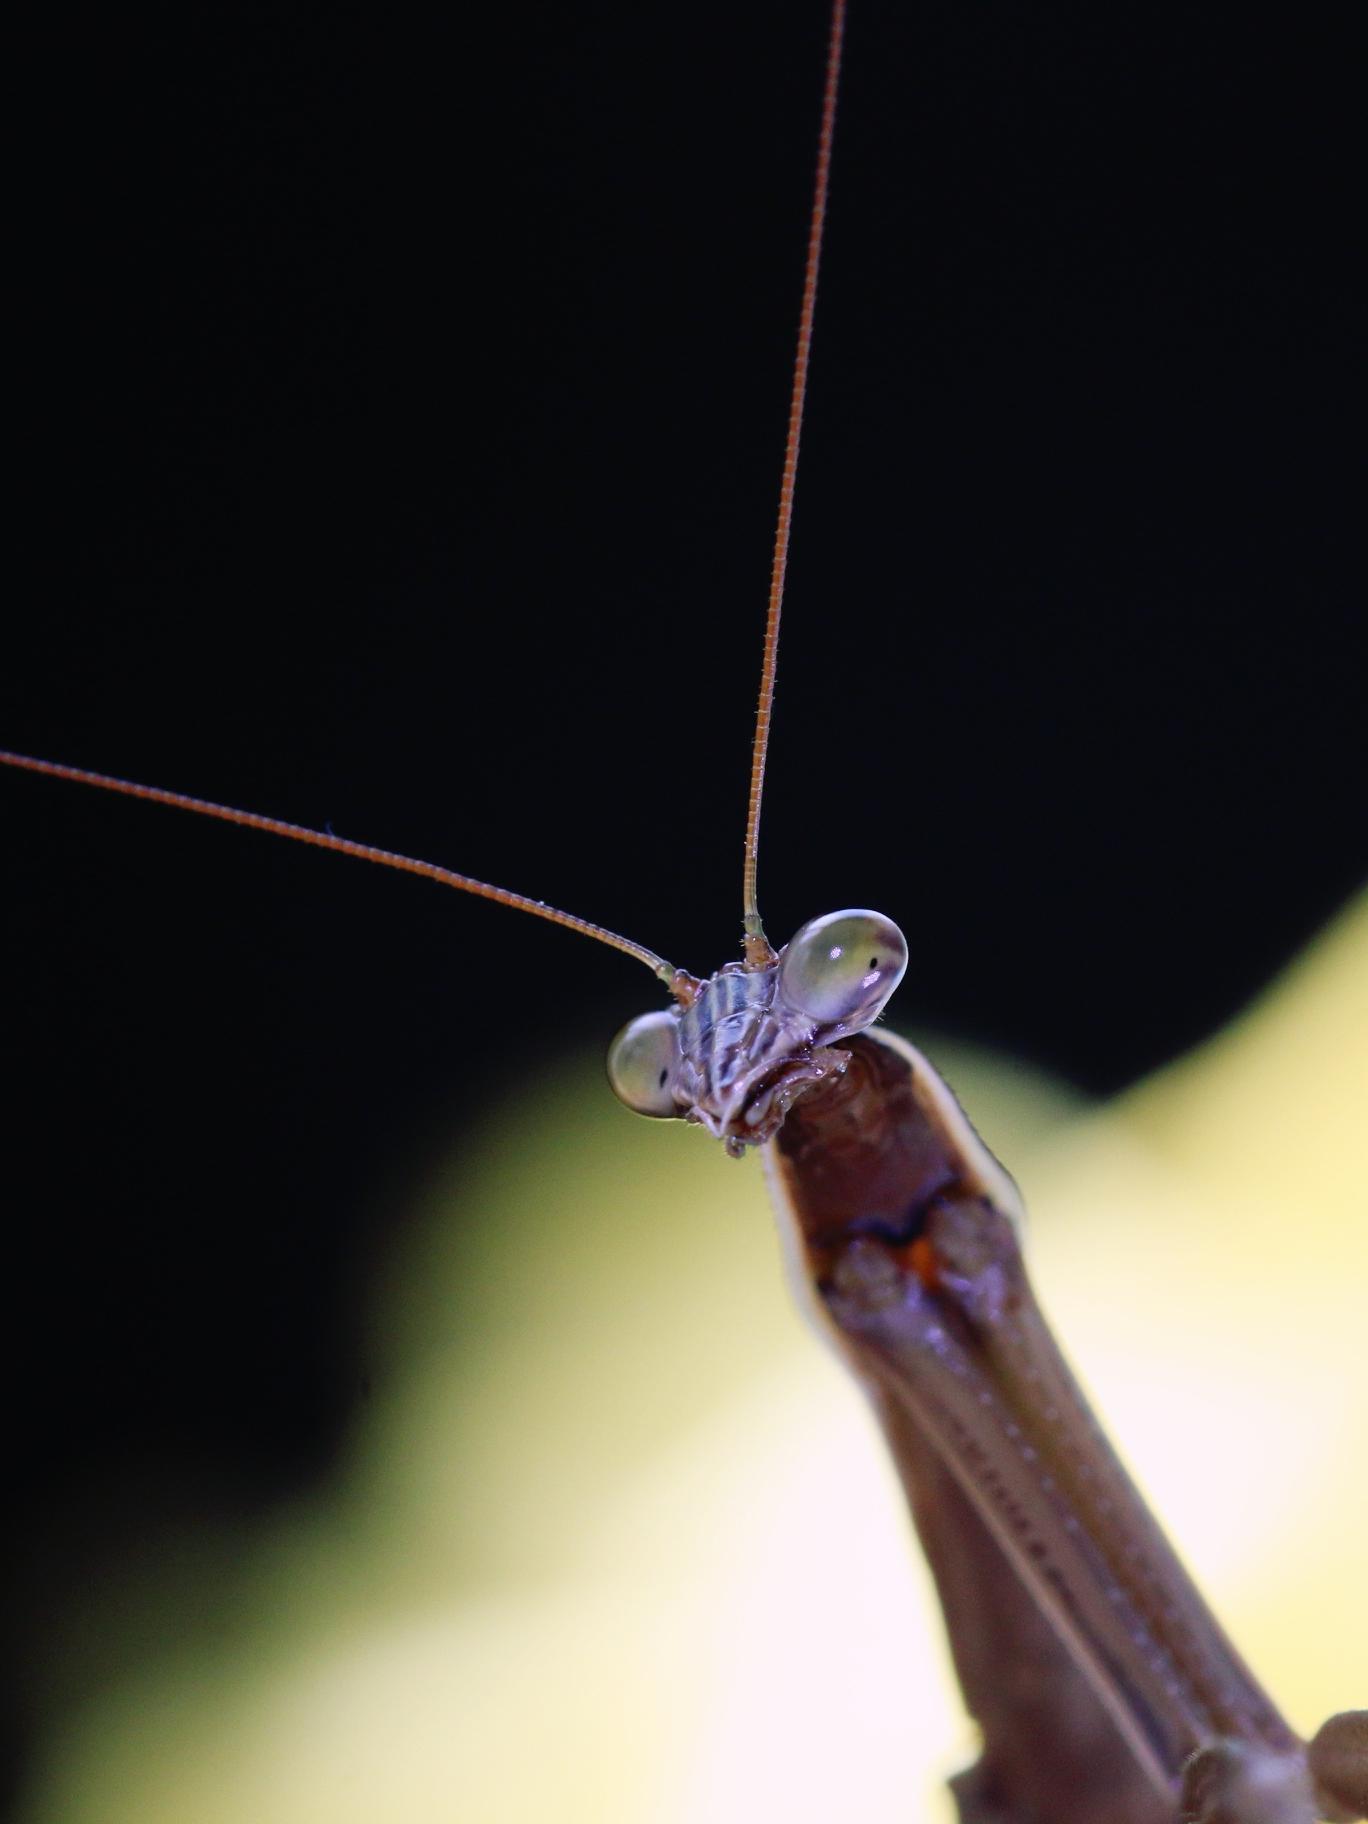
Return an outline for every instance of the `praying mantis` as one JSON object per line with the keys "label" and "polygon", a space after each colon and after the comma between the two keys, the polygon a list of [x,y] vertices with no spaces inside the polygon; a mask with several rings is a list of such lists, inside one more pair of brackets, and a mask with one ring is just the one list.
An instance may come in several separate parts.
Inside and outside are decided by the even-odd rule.
{"label": "praying mantis", "polygon": [[[915,606],[931,585],[909,578],[905,568],[896,579],[881,588],[870,584],[873,559],[861,552],[858,563],[864,581],[849,578],[830,586],[830,594],[848,600],[852,596],[879,601],[879,608],[853,620],[842,615],[841,638],[846,643],[839,664],[832,659],[826,638],[812,662],[811,680],[807,686],[784,675],[785,704],[789,701],[790,690],[794,692],[795,706],[806,702],[814,707],[806,714],[798,707],[782,712],[794,718],[795,735],[804,729],[804,744],[794,743],[787,762],[799,775],[799,788],[789,794],[790,808],[771,809],[767,837],[767,866],[770,856],[782,854],[785,845],[800,848],[809,868],[813,863],[813,843],[809,837],[815,827],[823,837],[841,820],[846,821],[841,843],[854,854],[866,845],[870,854],[881,846],[873,840],[894,833],[894,844],[913,851],[898,866],[907,867],[910,886],[901,897],[916,901],[928,918],[938,919],[934,907],[927,907],[927,879],[944,880],[948,865],[957,880],[963,874],[966,857],[973,857],[973,892],[947,894],[954,901],[954,920],[940,913],[939,924],[969,921],[970,931],[978,933],[973,947],[981,962],[1000,921],[985,908],[992,908],[1014,871],[1009,864],[1009,858],[989,854],[990,845],[957,837],[957,830],[972,826],[967,819],[957,821],[946,792],[972,788],[982,792],[986,751],[993,753],[993,769],[1000,773],[1005,755],[1013,756],[1013,764],[1024,748],[997,725],[992,741],[983,741],[980,732],[986,724],[998,724],[1007,704],[1021,687],[1019,674],[1027,664],[1026,647],[1040,637],[1041,620],[1023,612],[1018,625],[1010,596],[1001,603],[1001,618],[981,624],[976,635],[959,643],[946,631],[947,614],[943,609],[930,620]],[[552,622],[536,619],[541,682],[534,681],[522,637],[528,621],[518,621],[510,604],[529,592],[529,580],[518,568],[525,561],[522,546],[483,547],[478,540],[481,501],[478,479],[463,498],[463,524],[471,543],[459,545],[459,549],[434,553],[429,549],[432,575],[444,578],[443,589],[458,579],[460,591],[464,597],[475,578],[491,577],[496,582],[496,602],[483,604],[476,618],[495,623],[487,640],[466,633],[454,637],[451,646],[435,647],[417,669],[446,674],[454,681],[455,719],[464,726],[453,732],[444,720],[439,727],[435,708],[414,715],[411,697],[398,698],[396,685],[377,683],[372,692],[354,684],[355,696],[331,707],[334,720],[349,739],[355,734],[355,726],[376,713],[374,706],[392,696],[398,712],[396,722],[425,724],[421,742],[407,748],[402,770],[410,778],[414,771],[439,771],[437,758],[425,759],[426,755],[438,755],[450,739],[465,756],[440,769],[463,782],[453,795],[443,778],[441,795],[422,793],[424,802],[435,810],[438,803],[444,831],[455,822],[464,823],[472,798],[483,800],[482,808],[491,815],[491,824],[508,825],[508,840],[527,841],[525,802],[535,803],[540,796],[547,798],[549,820],[571,826],[563,851],[577,859],[576,851],[588,848],[589,795],[578,782],[567,787],[554,758],[563,751],[563,737],[549,741],[538,756],[536,773],[523,771],[534,763],[508,737],[508,699],[529,711],[535,719],[536,702],[528,703],[529,692],[556,690],[541,701],[544,720],[566,699],[581,713],[588,699],[591,681],[603,686],[601,673],[592,681],[583,658],[572,657],[583,653],[587,644],[596,650],[601,642],[585,634],[598,632],[601,616],[624,611],[603,606],[606,585],[597,579],[593,584],[571,578],[560,561],[553,566],[565,604],[559,637]],[[600,773],[607,771],[614,790],[625,794],[616,801],[609,822],[633,857],[633,880],[625,884],[632,901],[616,919],[630,929],[646,929],[652,925],[646,908],[652,903],[651,880],[668,874],[673,894],[675,876],[696,850],[717,839],[719,853],[724,853],[730,838],[712,836],[719,823],[725,825],[726,819],[713,815],[714,780],[729,777],[732,770],[712,758],[712,740],[728,714],[733,701],[739,705],[750,692],[749,667],[743,663],[725,665],[709,656],[718,650],[700,630],[698,598],[706,594],[708,581],[714,576],[716,556],[701,560],[692,552],[686,578],[672,579],[663,601],[657,598],[653,612],[643,613],[642,596],[661,587],[657,572],[667,566],[659,545],[660,531],[636,533],[638,542],[620,566],[630,576],[632,587],[627,591],[631,612],[631,646],[635,665],[662,678],[662,695],[671,688],[683,694],[679,700],[694,707],[699,719],[688,731],[695,743],[690,748],[687,789],[681,789],[681,769],[685,767],[670,743],[677,714],[658,708],[635,712],[628,705],[624,720],[604,731],[594,731],[602,745],[597,750]],[[991,448],[992,437],[967,424],[955,436],[954,405],[963,399],[968,376],[976,371],[981,390],[969,394],[979,405],[1007,369],[1006,353],[1018,359],[1016,351],[999,351],[987,335],[973,345],[958,371],[960,385],[946,384],[941,403],[944,408],[935,421],[940,427],[939,437],[931,432],[930,447],[950,451],[947,467],[975,488],[1010,466],[1014,488],[1026,456],[1035,450],[1041,433],[1039,412],[1059,397],[1056,389],[1040,380],[1038,392],[1027,385],[1013,407],[992,418],[994,428],[1018,431],[1018,441],[1010,440],[1005,453]],[[135,961],[129,932],[114,923],[118,915],[105,902],[112,892],[123,892],[121,883],[106,883],[104,873],[139,874],[149,867],[152,850],[160,850],[167,838],[158,830],[150,830],[145,838],[134,834],[131,816],[122,820],[102,851],[99,837],[94,848],[85,847],[79,864],[87,879],[93,874],[101,881],[97,922],[102,927],[99,942],[104,945],[103,968],[107,974],[118,968],[141,976],[152,974],[152,955],[160,955],[160,967],[165,968],[168,942],[167,925],[186,917],[183,901],[174,911],[164,904],[156,914],[158,925],[145,931],[151,953]],[[421,950],[424,940],[410,936],[355,945],[349,940],[339,947],[328,949],[328,934],[320,928],[330,921],[339,888],[316,901],[287,937],[282,937],[274,947],[315,959],[304,967],[317,972],[328,983],[322,998],[334,1010],[323,1017],[325,1031],[336,1033],[348,1025],[342,1010],[354,997],[361,949],[375,953],[415,944]],[[244,711],[239,693],[243,680],[264,670],[270,672],[274,660],[266,639],[272,630],[271,614],[285,613],[288,622],[290,610],[266,611],[236,655],[223,654],[222,662],[227,668],[227,681],[218,675],[204,688],[190,715],[185,715],[184,701],[177,713],[183,730],[203,717],[212,724],[217,718],[223,732],[233,736],[232,746],[240,749]],[[734,497],[731,470],[740,460],[728,446],[732,443],[731,422],[718,426],[716,409],[707,422],[714,455],[707,468],[695,462],[695,472],[707,472],[707,484],[679,470],[669,481],[660,473],[650,476],[649,497],[681,495],[690,503],[684,518],[692,529],[700,518],[710,525],[733,514],[743,517],[742,505]],[[905,763],[893,779],[888,772],[888,761],[872,751],[873,733],[861,733],[854,753],[836,746],[829,732],[853,717],[865,729],[888,723],[891,710],[869,712],[885,685],[885,674],[898,671],[904,679],[916,680],[918,706],[914,724],[918,732],[913,750],[917,754],[909,782],[909,769]],[[546,528],[540,535],[549,545],[560,545],[575,512],[582,505],[582,494],[569,494],[569,503],[556,497],[556,487],[573,490],[578,480],[568,472],[574,464],[595,376],[595,360],[581,356],[583,365],[577,371],[579,392],[572,389],[560,399],[560,411],[570,423],[563,426],[560,444],[561,466],[550,484],[549,521],[543,517],[538,523]],[[933,210],[932,223],[940,222],[935,206],[924,201],[909,203],[903,192],[893,203],[884,191],[885,226],[892,217],[893,233],[886,234],[877,254],[869,256],[870,265],[877,277],[881,260],[893,264],[899,248],[924,254],[924,283],[933,285],[937,235],[929,233],[926,216],[921,211]],[[938,578],[952,578],[961,565],[974,569],[985,561],[977,539],[983,536],[978,513],[970,514],[961,506],[960,516],[947,526],[939,550]],[[294,686],[291,701],[297,701],[300,690],[317,693],[321,697],[329,694],[311,678],[322,629],[333,630],[347,612],[334,598],[316,622],[310,622],[308,638],[284,659],[286,678]],[[481,939],[482,947],[473,940],[475,974],[489,975],[493,963],[499,975],[520,973],[529,946],[537,944],[536,955],[543,960],[549,954],[532,938],[520,932],[515,939],[500,934]],[[934,472],[941,464],[924,454],[920,460],[906,457],[900,496],[925,503],[922,522],[936,521],[938,504],[943,505],[949,487]],[[94,764],[117,764],[124,770],[158,777],[162,770],[152,759],[140,760],[137,754],[93,752],[85,745],[95,737],[83,735],[79,754],[68,743],[35,734],[29,744],[40,750],[71,753]],[[483,1062],[477,1082],[488,1080],[484,1072],[510,1081],[519,1067],[515,1057],[501,1065],[487,1061],[492,1001],[519,990],[501,981],[499,993],[472,1015],[467,1009],[462,1030],[478,1029]],[[717,286],[718,298],[710,296],[707,265],[690,268],[686,254],[675,252],[667,272],[671,283],[677,284],[679,267],[687,274],[692,270],[691,319],[720,307],[728,287]],[[397,1023],[391,1030],[392,1037],[380,1040],[376,1051],[389,1059],[401,1053],[405,1058],[400,1077],[411,1080],[436,1049],[429,1039],[414,1049],[406,1030],[402,1041]],[[105,664],[117,659],[116,647],[128,636],[125,617],[130,585],[126,583],[114,599],[98,651]],[[584,964],[584,977],[591,985],[582,992],[596,995],[625,1015],[632,1005],[630,985],[606,987],[611,973],[596,962]],[[154,641],[150,634],[143,643],[156,652],[158,673],[176,639],[183,634],[188,617],[207,613],[202,592],[194,594],[195,607],[167,620]],[[416,832],[411,841],[404,832],[392,832],[388,809],[364,810],[367,824],[375,823],[387,839],[422,852],[444,852],[451,846],[445,835],[429,839]],[[923,348],[943,346],[945,324],[956,308],[948,296],[929,299],[918,329]],[[858,866],[868,871],[843,897],[863,898],[874,904],[893,904],[900,897],[881,882],[879,870],[895,863],[862,860]],[[732,198],[731,234],[743,239],[753,232],[756,221],[770,212],[770,192],[758,182],[748,208]],[[250,1075],[254,1067],[269,1070],[273,1079],[282,1074],[265,1033],[254,1046],[244,1035],[232,1075]],[[1050,797],[1053,809],[1059,800],[1049,793],[1049,781],[1076,775],[1078,743],[1061,743],[1061,757],[1067,752],[1069,768],[1052,773],[1043,759],[1034,792],[1023,790],[1019,805]],[[945,85],[938,109],[924,116],[921,137],[916,143],[926,156],[922,165],[935,163],[930,155],[937,149],[932,123],[943,130],[951,103],[945,97],[959,95],[953,84]],[[861,413],[875,417],[878,402],[870,397],[876,380],[858,371],[844,388],[846,400],[855,402],[852,417],[858,423]],[[521,854],[502,862],[496,849],[481,871],[504,879],[521,880],[527,875]],[[255,804],[274,795],[254,789],[251,778],[214,785],[219,794]],[[577,889],[573,874],[554,890],[554,898],[582,907],[597,906],[597,890]],[[898,383],[904,390],[902,405],[925,404],[924,391],[935,386],[915,369]],[[862,528],[879,517],[884,501],[879,489],[887,484],[876,474],[874,479],[868,482],[869,499],[858,516]],[[84,713],[101,690],[97,665],[75,684],[76,702]],[[695,384],[680,377],[678,348],[671,350],[672,364],[663,393],[673,401],[688,393]],[[1047,832],[1032,834],[1041,851],[1056,867],[1068,851],[1064,840]],[[275,512],[283,516],[294,505],[287,481],[293,478],[283,461],[276,476]],[[520,435],[515,425],[520,400],[512,410],[514,425],[499,424],[512,467],[518,474]],[[85,819],[88,814],[73,807],[70,812],[52,808],[52,794],[45,795],[42,810],[33,814],[46,827],[57,816]],[[663,933],[658,941],[672,955],[687,948],[690,954],[698,940],[692,934]],[[197,931],[180,967],[170,971],[177,983],[192,965],[197,969],[204,938]],[[79,917],[81,902],[95,897],[81,894],[68,879],[63,900],[66,920]],[[1103,648],[1120,663],[1144,663],[1127,640],[1116,634],[1116,645]],[[548,971],[559,993],[563,979],[575,972],[576,966],[568,962],[539,961],[537,968]],[[503,715],[496,723],[482,721],[480,694],[491,694],[503,700]],[[1095,928],[1073,934],[1073,941],[1068,947],[1089,957],[1091,948],[1100,943]],[[739,615],[733,602],[718,624],[727,628],[726,651],[736,643]],[[839,702],[820,708],[819,688],[835,675],[840,680]],[[1096,797],[1083,788],[1080,824],[1087,824],[1089,808],[1107,802],[1107,794],[1093,787]],[[267,897],[258,878],[244,891],[251,907],[250,917],[258,917],[260,904]],[[944,721],[932,721],[930,733],[925,722],[943,692],[950,697],[950,715]],[[1150,607],[1149,595],[1136,607],[1131,625],[1136,635],[1149,629],[1147,615]],[[361,805],[320,814],[335,814],[350,832],[361,821]],[[131,925],[147,925],[146,899],[140,894],[136,910],[128,910],[123,915]],[[217,899],[224,889],[219,885],[219,864],[215,860],[202,864],[213,870],[213,885],[204,887],[204,897]],[[354,675],[361,663],[361,651],[369,662],[372,639],[364,640],[360,652],[354,651],[344,675]],[[1141,1006],[1145,996],[1137,987],[1123,1021],[1133,1023],[1141,1017]],[[591,204],[577,217],[577,230],[588,235],[597,226]],[[187,864],[181,854],[171,869],[181,894],[186,892]],[[774,898],[780,903],[799,897],[781,874],[776,884]],[[856,147],[851,158],[860,156],[859,102],[847,96],[847,116],[855,114]],[[1009,177],[1005,147],[999,147],[1000,162],[991,167],[996,182],[1004,183]],[[573,48],[587,65],[596,46],[587,27],[585,39]],[[544,1016],[529,1014],[529,1005],[550,998],[544,988],[520,1003],[522,1019]],[[928,937],[928,947],[939,956],[947,955],[943,928]],[[204,1089],[193,1100],[233,1108],[220,1100],[222,1091]],[[436,585],[425,578],[412,586],[411,601],[419,601]],[[1080,398],[1092,369],[1086,360],[1074,374]],[[1094,427],[1092,415],[1080,407],[1073,420],[1073,431],[1078,434],[1080,426]],[[1186,626],[1175,643],[1174,652],[1193,658]],[[292,893],[298,880],[298,862],[262,863],[288,870]],[[611,321],[619,330],[636,309],[636,297]],[[530,255],[518,271],[525,283],[537,272],[537,262]],[[206,653],[219,651],[219,638],[210,628],[204,628]],[[1054,170],[1047,139],[1039,155],[1043,173]],[[762,314],[748,299],[742,301],[743,317],[748,326],[742,335],[759,334],[749,327],[749,310]],[[679,213],[688,215],[688,204],[697,208],[701,191],[690,189]],[[1099,906],[1108,898],[1105,889],[1095,884],[1088,890],[1093,903]],[[474,411],[476,426],[471,431],[472,444],[482,448],[478,402]],[[954,60],[943,45],[940,76],[954,69]],[[306,565],[293,578],[295,589],[310,587]],[[921,990],[936,1007],[936,995],[946,993],[928,982]],[[548,289],[553,275],[560,279],[564,272],[562,265],[548,261],[552,271],[544,275]],[[819,889],[804,886],[799,915],[809,909],[811,894]],[[1155,971],[1156,966],[1152,956],[1136,957],[1136,967]],[[781,70],[775,80],[792,83],[797,98],[797,75]],[[268,765],[265,749],[258,745],[252,764],[257,767]],[[505,293],[501,290],[485,305],[490,316],[497,315],[496,303]],[[820,485],[822,457],[817,455],[818,481],[805,476],[804,487]],[[180,591],[173,585],[158,599],[169,605]],[[647,774],[645,792],[640,791],[641,779],[624,780],[623,773]],[[402,991],[411,1006],[418,989],[411,979],[408,987]],[[835,340],[840,331],[824,320],[823,336]],[[837,871],[829,853],[819,863],[827,874]],[[442,1055],[448,1059],[453,1048],[448,1029],[443,1042]],[[978,1002],[965,1018],[971,1023],[983,1018]],[[295,1232],[294,1248],[303,1248],[309,1231]],[[533,530],[534,511],[528,507],[528,540],[539,535]],[[375,1064],[369,1081],[373,1086],[386,1074]],[[836,449],[847,449],[846,438],[840,432],[833,434]],[[1082,594],[1078,579],[1088,574],[1086,561],[1075,574],[1075,588]],[[975,653],[972,664],[956,665],[955,656]],[[963,780],[953,787],[946,782],[958,773],[967,773],[967,786]],[[273,1024],[291,1025],[288,1015],[277,1011]],[[220,908],[218,931],[233,923]],[[378,906],[378,889],[356,889],[358,892],[374,892],[367,904]],[[83,656],[79,652],[73,654],[69,647],[66,656],[74,659],[78,674]],[[921,829],[918,818],[928,814],[932,819],[929,831]],[[1090,870],[1107,859],[1094,853],[1088,860]],[[228,1116],[225,1130],[236,1133],[240,1123]],[[315,757],[303,765],[312,774],[321,765]],[[863,303],[852,305],[847,298],[847,309],[853,309],[858,323]],[[1173,680],[1181,711],[1182,678]],[[1056,302],[1061,294],[1059,288],[1041,290]],[[980,297],[971,281],[965,294],[971,300]],[[477,690],[466,679],[474,670],[480,678]],[[659,68],[661,56],[645,59],[653,71]],[[432,916],[435,926],[437,911],[415,913],[420,920]],[[1050,916],[1041,916],[1038,929],[1048,930]],[[918,818],[912,818],[905,807],[910,802],[916,805]],[[671,916],[682,917],[684,902],[671,909]],[[820,440],[814,428],[808,444],[820,447]],[[1138,726],[1149,727],[1148,712],[1138,718]],[[593,342],[590,357],[601,355],[600,343]],[[647,648],[647,637],[659,637],[659,646]],[[801,61],[796,41],[792,51],[794,65]],[[565,1005],[555,1019],[562,1021],[570,1017]],[[981,365],[987,358],[990,374],[985,381]],[[206,857],[212,846],[209,833],[204,835]],[[1031,435],[1020,436],[1020,425],[1029,424]],[[706,801],[706,817],[696,806],[700,798]],[[630,185],[623,212],[630,216]],[[1028,721],[1034,727],[1042,718],[1033,712]],[[955,206],[951,201],[938,204],[947,213]],[[767,67],[756,52],[757,72]],[[1014,1018],[1027,1021],[1030,1015],[1018,1010]],[[1038,339],[1028,345],[1035,354],[1041,347]],[[1094,277],[1091,284],[1105,290],[1102,279]],[[897,835],[911,826],[919,835]],[[810,99],[810,83],[803,87],[803,99]],[[629,363],[627,384],[637,377]],[[1086,626],[1088,615],[1080,610],[1078,621]],[[806,143],[797,131],[790,143]],[[736,297],[726,294],[725,303],[734,307]],[[1152,766],[1162,766],[1162,756],[1155,754]],[[730,174],[736,159],[723,160]],[[532,852],[537,850],[537,835],[530,836]],[[887,384],[886,374],[877,383],[880,392]],[[223,595],[233,599],[237,591],[229,587]],[[1163,775],[1159,776],[1159,799],[1163,797]],[[452,808],[453,796],[460,798],[459,811]],[[467,412],[472,407],[468,394],[463,398]],[[1091,949],[1091,961],[1097,966],[1096,948]],[[1218,913],[1208,912],[1207,917],[1218,923]],[[1045,624],[1049,624],[1049,604],[1045,604]],[[654,625],[643,631],[642,621],[653,621]],[[904,726],[908,712],[904,710],[898,727]],[[1034,194],[1023,184],[1019,194]],[[394,963],[385,964],[387,974],[396,968]],[[1121,259],[1116,247],[1112,249],[1112,259]],[[987,443],[987,453],[980,456],[980,445]],[[930,74],[926,76],[928,90],[934,85]],[[1199,1014],[1186,1016],[1200,1025]],[[764,515],[756,516],[756,525],[764,524]],[[903,543],[906,535],[897,531],[897,541]],[[719,942],[720,954],[728,954],[726,946]],[[231,999],[242,990],[226,990]],[[600,328],[604,342],[611,332]],[[210,790],[197,779],[188,782]],[[867,64],[865,81],[873,81]],[[609,251],[608,270],[615,271]],[[320,953],[329,959],[322,964],[317,960]],[[848,496],[838,495],[848,509]],[[777,295],[780,283],[771,277]],[[839,486],[839,477],[831,477],[833,486]],[[1104,720],[1102,712],[1095,712],[1099,723]],[[1032,762],[1027,758],[1022,763],[1029,770]],[[1074,1020],[1086,1027],[1076,1011]],[[906,735],[899,739],[906,752]],[[763,544],[759,533],[755,534],[756,544]],[[813,582],[801,586],[815,591]],[[406,809],[405,815],[416,815],[416,810]],[[100,862],[91,859],[92,855],[103,855]],[[735,671],[737,680],[723,674]],[[165,1036],[159,1041],[163,1047],[169,1043]],[[1093,730],[1093,722],[1089,719],[1085,728]],[[130,1004],[140,1006],[141,995]],[[1091,754],[1092,743],[1082,742]],[[614,755],[619,761],[608,770]],[[825,458],[829,475],[831,456]],[[740,283],[729,291],[744,290]],[[668,562],[676,561],[672,548]],[[470,617],[456,626],[468,626]],[[140,742],[149,737],[140,730]],[[491,262],[497,257],[495,252],[488,253]],[[336,1167],[334,1177],[345,1175]],[[88,933],[82,941],[95,941]],[[276,1002],[278,1010],[289,1002]],[[373,965],[373,954],[364,960]],[[738,73],[742,52],[738,49]],[[165,1118],[155,1124],[164,1128]],[[895,662],[891,654],[903,655]],[[298,963],[289,972],[298,973]],[[111,699],[122,693],[111,691]]]}

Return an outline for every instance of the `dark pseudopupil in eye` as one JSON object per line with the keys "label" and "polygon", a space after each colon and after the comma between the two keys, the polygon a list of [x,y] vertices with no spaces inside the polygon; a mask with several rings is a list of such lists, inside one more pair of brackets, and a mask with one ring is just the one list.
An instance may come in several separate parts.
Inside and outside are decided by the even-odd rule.
{"label": "dark pseudopupil in eye", "polygon": [[870,959],[869,968],[872,970],[877,968],[879,959],[875,956]]}
{"label": "dark pseudopupil in eye", "polygon": [[668,1068],[664,1068],[659,1072],[658,1087],[664,1087],[668,1076]]}

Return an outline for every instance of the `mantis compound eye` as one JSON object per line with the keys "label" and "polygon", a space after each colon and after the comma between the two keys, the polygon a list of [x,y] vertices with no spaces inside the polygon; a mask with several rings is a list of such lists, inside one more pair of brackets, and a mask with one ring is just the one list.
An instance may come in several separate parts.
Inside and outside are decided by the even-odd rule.
{"label": "mantis compound eye", "polygon": [[827,914],[804,925],[783,952],[779,966],[777,995],[788,1007],[812,1020],[819,1028],[835,1028],[841,1033],[853,1032],[873,1022],[903,977],[908,959],[908,945],[896,924],[878,912],[858,909]]}
{"label": "mantis compound eye", "polygon": [[613,1092],[628,1108],[641,1115],[656,1118],[670,1118],[680,1113],[673,1094],[673,1075],[678,1058],[677,1015],[667,1009],[638,1016],[621,1029],[610,1048],[606,1067]]}

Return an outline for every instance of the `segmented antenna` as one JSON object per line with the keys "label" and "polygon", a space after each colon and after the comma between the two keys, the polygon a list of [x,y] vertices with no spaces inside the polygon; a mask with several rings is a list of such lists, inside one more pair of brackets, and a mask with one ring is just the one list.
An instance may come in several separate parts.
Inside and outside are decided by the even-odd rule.
{"label": "segmented antenna", "polygon": [[[827,204],[836,105],[847,0],[833,0],[813,197],[776,530],[753,749],[745,843],[744,916],[746,965],[752,969],[767,966],[776,956],[764,934],[757,902],[758,831],[777,664],[777,651],[822,240]],[[643,946],[601,926],[531,898],[424,861],[275,818],[73,766],[0,750],[0,764],[180,809],[413,874],[555,923],[619,950],[649,967],[685,1007],[692,1003],[700,983]]]}
{"label": "segmented antenna", "polygon": [[125,796],[157,803],[335,852],[422,877],[552,922],[611,946],[647,965],[686,1005],[692,998],[692,979],[647,948],[594,923],[531,898],[434,864],[286,821],[76,767],[0,750],[0,763],[29,772],[84,784]]}
{"label": "segmented antenna", "polygon": [[753,969],[767,967],[775,955],[763,931],[757,893],[759,824],[776,676],[778,644],[820,260],[828,198],[832,148],[847,0],[833,0],[812,207],[810,217],[804,279],[773,555],[757,712],[754,732],[745,841],[743,896],[746,965]]}

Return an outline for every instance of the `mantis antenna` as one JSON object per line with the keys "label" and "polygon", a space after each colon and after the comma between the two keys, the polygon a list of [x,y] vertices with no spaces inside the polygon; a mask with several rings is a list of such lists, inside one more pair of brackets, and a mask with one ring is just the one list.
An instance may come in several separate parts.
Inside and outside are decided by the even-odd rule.
{"label": "mantis antenna", "polygon": [[[821,248],[828,196],[831,153],[847,0],[833,0],[819,135],[816,174],[807,245],[799,327],[782,472],[753,750],[745,844],[744,918],[746,967],[753,970],[768,966],[776,956],[764,934],[758,908],[756,888],[759,819],[777,665],[777,650]],[[0,750],[0,764],[180,809],[413,874],[555,923],[612,947],[648,966],[684,1007],[693,1004],[699,981],[642,945],[597,924],[534,899],[434,864],[280,819],[78,767]]]}
{"label": "mantis antenna", "polygon": [[775,954],[765,935],[758,907],[757,884],[759,825],[777,669],[777,655],[797,471],[824,226],[827,209],[833,137],[845,24],[846,0],[833,0],[812,207],[810,215],[802,297],[774,544],[759,693],[753,741],[745,842],[743,897],[746,966],[758,970],[773,962]]}
{"label": "mantis antenna", "polygon": [[476,879],[438,865],[272,817],[200,799],[185,794],[67,765],[0,750],[0,763],[37,774],[73,781],[122,795],[161,804],[332,851],[419,876],[536,916],[607,944],[644,963],[686,1003],[692,999],[691,979],[646,947],[583,918],[559,910],[546,903]]}

